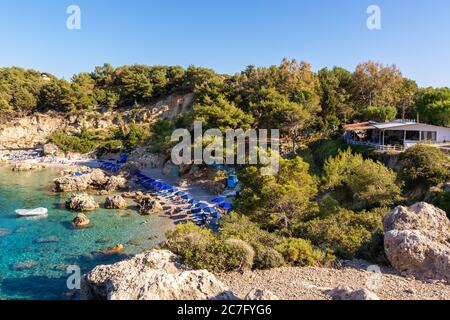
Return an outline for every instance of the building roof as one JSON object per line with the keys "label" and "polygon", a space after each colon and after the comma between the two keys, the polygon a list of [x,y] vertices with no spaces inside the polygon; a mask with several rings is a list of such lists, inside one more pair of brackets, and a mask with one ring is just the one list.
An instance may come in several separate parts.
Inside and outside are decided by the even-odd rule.
{"label": "building roof", "polygon": [[[438,127],[433,125],[422,123],[418,123],[414,121],[398,120],[388,122],[376,122],[372,121],[368,122],[344,125],[344,130],[349,131],[371,130],[372,129],[386,130],[399,128],[404,127],[417,125],[433,127]],[[439,127],[443,128],[450,129],[450,128],[446,127]]]}

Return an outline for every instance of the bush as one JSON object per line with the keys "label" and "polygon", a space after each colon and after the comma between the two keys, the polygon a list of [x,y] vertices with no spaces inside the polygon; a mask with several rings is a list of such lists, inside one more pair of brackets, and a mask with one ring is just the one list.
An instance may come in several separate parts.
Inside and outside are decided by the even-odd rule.
{"label": "bush", "polygon": [[254,268],[259,269],[265,269],[278,267],[284,264],[283,257],[276,252],[273,248],[280,243],[280,239],[274,234],[261,229],[257,224],[252,222],[245,216],[232,212],[231,214],[222,219],[219,234],[218,236],[223,239],[238,239],[246,242],[252,247],[255,253],[254,262]]}
{"label": "bush", "polygon": [[449,162],[447,156],[437,148],[425,145],[415,145],[403,153],[400,157],[400,166],[399,175],[403,182],[404,181],[407,188],[411,190],[419,186],[423,186],[429,188],[444,182],[450,178]]}
{"label": "bush", "polygon": [[253,266],[254,262],[255,253],[252,247],[246,242],[239,239],[229,239],[224,242],[228,250],[228,257],[227,262],[228,266],[227,269],[243,271],[246,270],[251,270]]}
{"label": "bush", "polygon": [[71,152],[88,153],[94,151],[96,144],[94,137],[86,131],[82,131],[80,135],[81,136],[69,135],[63,132],[58,132],[54,133],[51,140],[58,148],[64,152]]}
{"label": "bush", "polygon": [[366,156],[370,155],[374,149],[366,146],[349,145],[342,139],[331,139],[329,140],[319,140],[311,144],[310,147],[314,156],[314,160],[315,164],[321,168],[324,164],[327,159],[331,157],[335,157],[339,152],[344,151],[350,148],[354,153],[359,154]]}
{"label": "bush", "polygon": [[277,268],[283,266],[285,263],[284,259],[281,253],[272,248],[263,246],[257,246],[255,259],[255,263],[254,268],[257,269],[268,269]]}
{"label": "bush", "polygon": [[324,260],[324,256],[321,251],[316,250],[312,247],[311,242],[303,239],[295,238],[288,238],[278,245],[275,249],[283,255],[285,261],[291,265],[300,266],[309,266],[321,264]]}
{"label": "bush", "polygon": [[297,234],[302,238],[311,240],[313,244],[324,250],[329,249],[341,258],[350,259],[361,252],[360,248],[371,243],[374,235],[382,231],[382,218],[385,212],[384,210],[376,210],[369,212],[356,213],[342,208],[339,212],[323,219],[318,218],[300,225]]}
{"label": "bush", "polygon": [[203,229],[191,223],[177,226],[176,230],[167,233],[167,239],[165,246],[167,249],[180,256],[185,264],[190,267],[196,269],[205,269],[214,272],[218,272],[227,271],[227,251],[223,242],[218,241],[212,232],[208,229]]}
{"label": "bush", "polygon": [[352,196],[349,200],[354,208],[361,208],[390,205],[401,199],[401,190],[396,181],[396,175],[393,171],[382,164],[369,159],[365,159],[359,154],[354,155],[349,148],[347,151],[339,153],[336,157],[328,159],[324,165],[323,190],[333,190],[340,187],[347,189]]}
{"label": "bush", "polygon": [[175,144],[171,140],[171,136],[175,128],[171,122],[167,120],[159,120],[151,125],[150,130],[150,139],[149,141],[152,152],[160,153],[166,151],[171,148]]}

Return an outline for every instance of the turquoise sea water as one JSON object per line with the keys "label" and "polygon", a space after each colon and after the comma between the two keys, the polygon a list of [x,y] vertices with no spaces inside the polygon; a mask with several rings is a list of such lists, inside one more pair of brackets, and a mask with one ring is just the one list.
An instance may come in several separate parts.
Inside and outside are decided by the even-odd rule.
{"label": "turquoise sea water", "polygon": [[[50,192],[53,179],[58,176],[60,170],[48,170],[25,173],[14,173],[0,166],[0,299],[77,299],[78,292],[67,289],[66,281],[68,276],[66,270],[68,265],[78,265],[83,273],[100,264],[108,264],[149,249],[164,240],[164,233],[172,224],[168,219],[159,217],[144,217],[137,214],[136,210],[107,210],[101,208],[87,215],[94,227],[79,230],[72,228],[71,221],[76,215],[64,209],[64,203],[69,195],[60,195]],[[28,218],[17,218],[14,211],[20,208],[35,208],[46,207],[49,211],[48,217],[36,219]],[[96,254],[98,250],[120,244],[124,244],[126,249],[123,255],[108,257]],[[97,197],[98,203],[103,203],[106,197]]]}

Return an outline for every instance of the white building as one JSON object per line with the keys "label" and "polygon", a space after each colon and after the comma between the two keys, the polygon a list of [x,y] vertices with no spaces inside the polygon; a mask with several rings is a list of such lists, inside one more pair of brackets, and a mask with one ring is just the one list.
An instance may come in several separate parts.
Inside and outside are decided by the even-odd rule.
{"label": "white building", "polygon": [[445,144],[450,143],[450,127],[443,127],[409,121],[398,120],[396,121],[382,123],[374,122],[369,122],[353,124],[344,126],[345,134],[344,136],[348,144],[362,144],[372,146],[380,150],[396,150],[401,151],[417,143],[440,144]]}

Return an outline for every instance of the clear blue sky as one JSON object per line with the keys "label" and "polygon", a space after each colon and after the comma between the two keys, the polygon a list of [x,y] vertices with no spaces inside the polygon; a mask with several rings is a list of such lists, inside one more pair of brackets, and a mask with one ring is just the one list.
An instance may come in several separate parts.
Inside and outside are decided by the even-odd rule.
{"label": "clear blue sky", "polygon": [[[241,70],[247,65],[265,66],[279,63],[284,56],[307,61],[313,65],[314,70],[337,65],[353,70],[357,63],[371,59],[388,64],[396,63],[405,75],[415,80],[422,86],[450,86],[450,1],[446,0],[194,0],[16,0],[0,0],[0,66],[18,66],[46,71],[67,79],[75,73],[93,70],[94,66],[108,62],[116,66],[136,63],[153,65],[158,64],[187,66],[191,64],[213,68],[219,72],[232,74]],[[382,31],[371,31],[366,28],[367,7],[372,4],[380,5],[382,14]],[[73,3],[81,7],[82,30],[73,31],[66,29],[66,8]]]}

